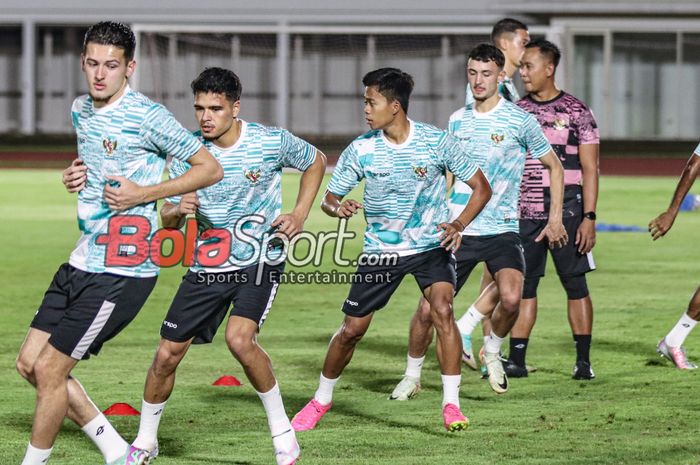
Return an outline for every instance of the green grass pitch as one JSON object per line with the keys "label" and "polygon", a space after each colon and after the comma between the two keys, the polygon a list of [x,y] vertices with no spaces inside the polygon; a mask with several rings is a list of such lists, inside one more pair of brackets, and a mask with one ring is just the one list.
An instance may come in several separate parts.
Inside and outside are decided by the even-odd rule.
{"label": "green grass pitch", "polygon": [[[440,413],[441,387],[434,349],[429,352],[423,374],[423,391],[411,402],[390,402],[386,398],[403,373],[409,321],[419,294],[414,280],[406,279],[387,307],[379,312],[336,389],[334,406],[316,430],[299,434],[303,464],[695,464],[700,459],[698,373],[677,371],[654,354],[655,343],[676,323],[700,277],[698,234],[700,213],[683,213],[668,236],[655,244],[643,233],[599,233],[595,256],[599,269],[588,277],[595,309],[592,361],[598,378],[590,383],[571,380],[574,350],[565,310],[565,296],[551,267],[539,290],[540,312],[528,353],[528,362],[540,369],[529,378],[512,380],[509,393],[497,397],[475,373],[464,368],[460,404],[472,423],[466,432],[449,434],[443,430]],[[14,372],[14,359],[33,315],[58,265],[66,260],[78,236],[74,197],[63,191],[58,170],[0,170],[0,227],[2,267],[0,271],[0,379],[3,385],[0,406],[0,463],[20,464],[29,437],[34,406],[34,390]],[[212,345],[193,347],[179,369],[176,386],[165,413],[160,429],[161,465],[238,464],[271,464],[274,460],[264,413],[259,401],[219,334]],[[273,361],[290,417],[313,395],[327,343],[342,319],[340,310],[348,285],[283,285],[259,339]],[[150,300],[135,321],[96,357],[78,366],[75,373],[101,409],[115,402],[127,402],[139,409],[144,377],[159,339],[158,330],[184,269],[164,269]],[[668,178],[604,178],[601,184],[599,222],[645,225],[668,204],[676,180]],[[51,465],[102,463],[98,451],[76,426],[66,422],[54,448]],[[315,206],[306,225],[309,231],[330,230],[336,224]],[[112,421],[127,440],[132,440],[138,427],[138,417],[113,417]],[[476,295],[477,271],[455,303],[459,316]],[[284,175],[285,205],[293,205],[299,176]],[[243,387],[215,387],[210,384],[223,373],[241,378]],[[686,342],[691,356],[700,356],[700,335],[696,332]],[[357,236],[344,256],[358,254],[362,238]],[[355,217],[350,226],[360,234],[365,222]],[[322,269],[333,268],[328,252]]]}

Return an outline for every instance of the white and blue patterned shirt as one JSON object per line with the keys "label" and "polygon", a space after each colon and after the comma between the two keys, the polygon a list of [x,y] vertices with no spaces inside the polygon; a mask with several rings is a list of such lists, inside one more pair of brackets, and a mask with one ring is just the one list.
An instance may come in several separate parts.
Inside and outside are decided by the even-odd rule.
{"label": "white and blue patterned shirt", "polygon": [[[472,158],[482,170],[491,185],[493,193],[491,199],[473,222],[465,230],[463,234],[473,236],[492,235],[519,231],[519,215],[518,204],[520,193],[520,186],[528,150],[535,159],[542,157],[550,151],[551,147],[537,121],[532,115],[501,97],[498,103],[490,112],[480,113],[475,111],[472,104],[451,114],[449,121],[448,131],[462,140]],[[459,215],[466,205],[471,194],[471,188],[457,179],[449,201],[451,218]]]}
{"label": "white and blue patterned shirt", "polygon": [[[125,211],[117,212],[111,211],[102,197],[107,175],[123,176],[141,186],[160,184],[168,153],[184,163],[201,148],[201,143],[187,130],[180,125],[174,117],[164,106],[155,103],[142,94],[127,87],[122,96],[116,101],[101,108],[95,108],[91,97],[87,94],[78,98],[72,104],[72,123],[77,133],[78,145],[78,155],[87,168],[87,179],[84,189],[78,193],[78,224],[82,234],[68,262],[76,268],[93,273],[107,273],[135,277],[151,277],[158,274],[159,269],[148,257],[148,251],[143,248],[137,253],[144,258],[141,264],[133,266],[106,267],[106,257],[107,245],[96,243],[97,237],[108,234],[108,225],[110,218],[120,215],[137,215],[147,219],[151,227],[149,239],[158,227],[156,202],[136,206]],[[137,251],[131,246],[119,250],[120,255],[133,255]]]}
{"label": "white and blue patterned shirt", "polygon": [[[196,262],[191,271],[221,272],[234,270],[254,265],[266,258],[277,258],[278,252],[268,250],[268,244],[259,240],[270,230],[271,224],[280,213],[282,204],[281,183],[282,167],[292,167],[304,172],[315,162],[316,148],[284,129],[263,126],[257,123],[241,121],[241,133],[236,143],[229,148],[221,148],[201,137],[201,133],[195,133],[223,167],[225,177],[216,184],[196,191],[200,205],[195,215],[200,233],[214,228],[227,230],[232,236],[231,253],[226,262],[216,267],[206,267]],[[170,178],[176,178],[185,173],[190,166],[174,159],[170,167]],[[166,199],[170,203],[179,204],[181,196]],[[199,238],[198,247],[212,240]]]}
{"label": "white and blue patterned shirt", "polygon": [[355,139],[342,153],[327,188],[333,194],[342,197],[348,194],[361,180],[365,179],[364,213],[367,224],[364,240],[364,253],[396,253],[401,256],[415,254],[439,247],[441,231],[437,229],[438,224],[448,221],[449,214],[445,199],[447,170],[454,173],[457,178],[466,182],[477,172],[478,168],[468,157],[464,147],[458,139],[435,127],[419,122],[410,121],[410,134],[402,145],[391,144],[380,130],[373,130]]}

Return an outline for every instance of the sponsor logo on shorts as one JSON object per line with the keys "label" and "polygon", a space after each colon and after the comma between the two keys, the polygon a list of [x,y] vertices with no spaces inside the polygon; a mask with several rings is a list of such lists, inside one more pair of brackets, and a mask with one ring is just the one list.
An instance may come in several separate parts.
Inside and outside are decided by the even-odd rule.
{"label": "sponsor logo on shorts", "polygon": [[357,307],[359,305],[358,302],[352,301],[348,299],[346,299],[346,303],[352,306]]}
{"label": "sponsor logo on shorts", "polygon": [[164,320],[163,325],[168,327],[171,328],[175,329],[179,326],[177,324],[170,322],[166,320]]}

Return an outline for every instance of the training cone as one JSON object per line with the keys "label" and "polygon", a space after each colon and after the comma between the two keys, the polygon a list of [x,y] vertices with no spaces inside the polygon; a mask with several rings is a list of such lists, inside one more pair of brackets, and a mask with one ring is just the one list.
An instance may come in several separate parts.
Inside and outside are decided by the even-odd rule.
{"label": "training cone", "polygon": [[126,403],[115,403],[103,411],[103,414],[110,416],[139,416],[140,412],[128,404]]}
{"label": "training cone", "polygon": [[217,379],[212,385],[217,386],[240,386],[242,385],[240,381],[235,377],[230,375],[224,375]]}

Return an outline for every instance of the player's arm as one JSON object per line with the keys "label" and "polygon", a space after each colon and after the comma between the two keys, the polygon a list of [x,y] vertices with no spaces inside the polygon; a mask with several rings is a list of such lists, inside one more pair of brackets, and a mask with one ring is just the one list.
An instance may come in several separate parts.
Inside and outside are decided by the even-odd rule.
{"label": "player's arm", "polygon": [[276,231],[282,233],[291,238],[303,230],[303,227],[315,198],[318,192],[325,173],[326,165],[326,156],[317,148],[314,161],[303,173],[301,177],[299,190],[295,207],[291,213],[278,216],[270,225],[279,229]]}
{"label": "player's arm", "polygon": [[[583,207],[583,212],[595,212],[597,204],[599,188],[599,144],[583,144],[579,146],[579,157],[581,165],[582,175]],[[596,241],[595,220],[584,217],[577,231],[575,241],[579,253],[585,254],[591,251],[594,246]]]}
{"label": "player's arm", "polygon": [[104,189],[104,199],[112,210],[125,210],[137,205],[149,203],[163,198],[176,196],[215,184],[223,178],[223,169],[216,159],[202,146],[196,153],[186,160],[191,166],[189,170],[181,176],[150,186],[140,186],[122,176],[107,176],[108,180],[118,181],[118,186],[114,187],[108,184]]}
{"label": "player's arm", "polygon": [[71,165],[62,172],[62,181],[66,189],[70,193],[75,193],[81,191],[85,186],[87,178],[87,167],[81,159],[77,158],[72,161]]}
{"label": "player's arm", "polygon": [[680,205],[694,183],[700,169],[700,148],[689,159],[678,182],[670,204],[667,210],[654,219],[649,224],[649,231],[654,241],[666,234],[671,228],[680,209]]}
{"label": "player's arm", "polygon": [[455,251],[460,247],[462,233],[467,226],[474,220],[491,198],[492,194],[492,189],[481,169],[477,169],[475,173],[468,179],[464,181],[473,191],[469,198],[467,204],[460,214],[450,223],[441,223],[438,228],[444,230],[440,237],[442,246],[449,250]]}
{"label": "player's arm", "polygon": [[551,148],[545,155],[539,158],[540,161],[549,172],[550,180],[550,205],[548,222],[534,242],[538,242],[547,237],[550,248],[565,246],[568,241],[568,236],[562,222],[563,208],[564,180],[564,169],[559,159]]}
{"label": "player's arm", "polygon": [[160,214],[162,221],[163,228],[171,228],[180,229],[184,225],[187,215],[196,213],[197,209],[200,205],[196,192],[191,192],[181,196],[179,204],[171,203],[166,201],[161,208]]}
{"label": "player's arm", "polygon": [[356,214],[363,206],[360,202],[350,199],[343,200],[343,197],[335,194],[327,190],[324,195],[321,205],[322,210],[328,215],[332,217],[343,218],[349,218]]}

